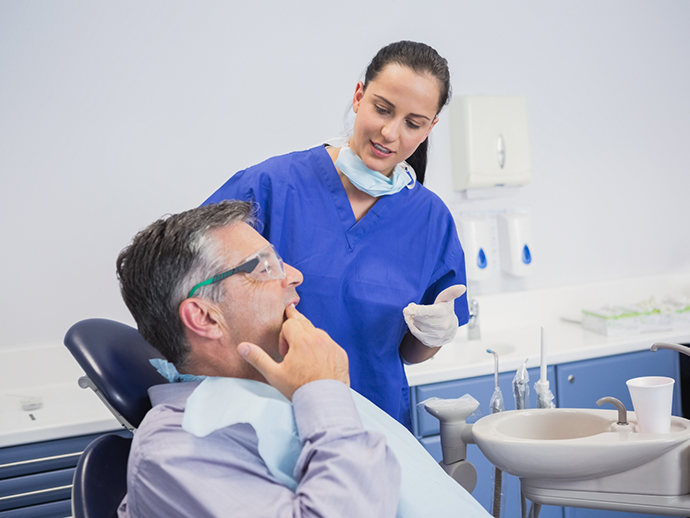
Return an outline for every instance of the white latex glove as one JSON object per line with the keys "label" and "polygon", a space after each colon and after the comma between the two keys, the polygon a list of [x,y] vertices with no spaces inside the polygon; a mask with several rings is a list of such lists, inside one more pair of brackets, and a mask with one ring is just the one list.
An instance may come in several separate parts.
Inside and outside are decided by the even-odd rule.
{"label": "white latex glove", "polygon": [[412,334],[425,345],[432,348],[439,347],[448,343],[455,337],[459,324],[454,311],[454,300],[464,294],[466,290],[465,285],[454,285],[441,292],[437,297],[433,305],[418,305],[411,302],[403,311],[405,321]]}

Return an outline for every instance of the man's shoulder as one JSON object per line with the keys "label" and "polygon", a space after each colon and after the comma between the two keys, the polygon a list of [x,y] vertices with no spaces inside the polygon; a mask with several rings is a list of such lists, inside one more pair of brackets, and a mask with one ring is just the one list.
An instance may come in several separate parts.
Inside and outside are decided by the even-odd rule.
{"label": "man's shoulder", "polygon": [[188,383],[172,383],[153,387],[149,390],[153,406],[146,415],[134,436],[133,449],[137,454],[147,458],[170,455],[175,456],[185,450],[186,446],[199,441],[212,449],[215,442],[222,444],[228,440],[236,442],[241,445],[249,442],[251,450],[252,438],[256,439],[251,429],[243,426],[228,427],[217,434],[199,438],[184,430],[183,425],[184,415],[188,398],[198,386],[198,381]]}
{"label": "man's shoulder", "polygon": [[[184,434],[182,423],[187,399],[198,385],[197,381],[189,383],[168,383],[152,386],[149,390],[149,396],[153,406],[147,413],[137,429],[134,438],[133,445],[134,451],[141,451],[162,448],[167,448],[173,434]],[[166,435],[166,441],[161,440],[162,435]]]}

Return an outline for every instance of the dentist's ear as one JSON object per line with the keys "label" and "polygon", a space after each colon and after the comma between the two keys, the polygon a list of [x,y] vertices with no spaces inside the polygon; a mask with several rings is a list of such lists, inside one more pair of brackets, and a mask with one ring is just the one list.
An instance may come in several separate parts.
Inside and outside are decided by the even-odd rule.
{"label": "dentist's ear", "polygon": [[431,124],[426,133],[425,137],[426,139],[429,135],[434,126],[438,123],[438,117],[435,117]]}
{"label": "dentist's ear", "polygon": [[213,305],[204,300],[196,298],[188,298],[181,303],[179,309],[179,315],[184,326],[191,332],[204,338],[214,340],[220,339],[223,335],[220,320],[221,316]]}
{"label": "dentist's ear", "polygon": [[364,85],[362,81],[359,81],[356,86],[355,92],[353,98],[352,106],[354,113],[357,113],[363,97],[364,93]]}

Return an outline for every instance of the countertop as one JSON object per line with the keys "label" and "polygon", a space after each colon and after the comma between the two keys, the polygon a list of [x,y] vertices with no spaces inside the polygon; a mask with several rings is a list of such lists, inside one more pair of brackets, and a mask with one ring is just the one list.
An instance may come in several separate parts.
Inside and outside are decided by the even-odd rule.
{"label": "countertop", "polygon": [[84,373],[61,342],[4,346],[0,347],[0,447],[16,445],[123,429],[91,389],[81,389],[76,382]]}
{"label": "countertop", "polygon": [[[461,328],[455,340],[445,346],[431,359],[421,364],[405,366],[410,386],[414,386],[491,374],[495,371],[493,356],[485,351],[490,348],[499,354],[499,372],[515,371],[527,360],[527,368],[540,366],[541,326],[532,325],[500,331],[482,333],[482,339],[473,341],[467,339],[465,330]],[[547,325],[547,364],[551,365],[620,354],[648,349],[656,342],[690,343],[690,328],[665,332],[649,333],[623,337],[609,337],[584,330],[580,324],[565,322]]]}
{"label": "countertop", "polygon": [[493,356],[485,351],[490,348],[499,354],[499,372],[516,371],[526,359],[528,368],[540,366],[541,328],[546,330],[547,365],[558,364],[649,349],[654,342],[690,343],[690,326],[678,327],[671,330],[612,337],[585,330],[579,322],[582,309],[595,309],[606,304],[632,304],[654,297],[659,300],[668,295],[686,295],[690,300],[690,274],[682,274],[655,276],[541,290],[516,292],[474,297],[479,303],[481,340],[468,340],[466,326],[461,327],[454,341],[444,346],[432,359],[420,364],[405,366],[409,384],[413,386],[491,374],[494,370]]}

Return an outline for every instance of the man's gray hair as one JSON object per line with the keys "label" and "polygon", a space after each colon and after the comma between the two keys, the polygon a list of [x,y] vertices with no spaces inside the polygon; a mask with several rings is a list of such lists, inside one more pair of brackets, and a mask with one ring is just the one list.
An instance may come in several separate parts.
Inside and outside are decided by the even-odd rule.
{"label": "man's gray hair", "polygon": [[[184,333],[184,327],[179,315],[179,307],[193,286],[210,278],[228,268],[219,252],[219,245],[212,236],[213,230],[243,222],[255,227],[257,223],[255,207],[252,203],[232,200],[204,206],[161,218],[138,233],[129,246],[122,250],[117,259],[117,274],[123,299],[132,314],[143,337],[169,360],[179,368],[184,364],[190,349]],[[194,296],[220,302],[222,295],[221,282],[198,288]]]}

